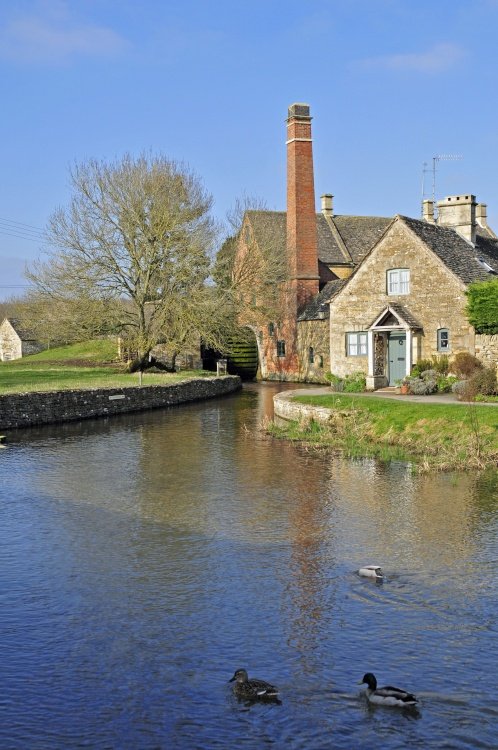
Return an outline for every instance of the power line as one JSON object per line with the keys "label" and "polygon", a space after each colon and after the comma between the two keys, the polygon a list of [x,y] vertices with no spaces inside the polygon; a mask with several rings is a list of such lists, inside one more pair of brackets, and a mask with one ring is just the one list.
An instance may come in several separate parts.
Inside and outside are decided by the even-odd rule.
{"label": "power line", "polygon": [[12,224],[16,224],[20,226],[27,227],[31,229],[33,229],[39,232],[43,232],[44,230],[40,228],[33,225],[28,224],[21,222],[19,222],[1,217],[0,216],[0,221],[5,222]]}
{"label": "power line", "polygon": [[43,237],[32,237],[24,235],[11,232],[5,231],[0,228],[0,234],[14,237],[34,242],[38,242],[39,243],[43,241]]}

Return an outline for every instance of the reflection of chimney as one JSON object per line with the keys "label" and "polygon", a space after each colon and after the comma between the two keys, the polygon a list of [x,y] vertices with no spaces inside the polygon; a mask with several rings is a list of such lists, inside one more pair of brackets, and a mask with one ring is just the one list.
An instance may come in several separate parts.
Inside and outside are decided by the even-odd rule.
{"label": "reflection of chimney", "polygon": [[468,241],[475,245],[476,237],[476,208],[477,204],[474,194],[450,196],[438,202],[438,224],[454,228],[458,233]]}
{"label": "reflection of chimney", "polygon": [[312,148],[310,108],[308,104],[296,103],[289,106],[287,124],[287,247],[291,279],[295,283],[298,310],[302,309],[319,291],[318,258]]}
{"label": "reflection of chimney", "polygon": [[325,194],[321,196],[321,210],[323,215],[331,218],[334,216],[333,209],[333,194]]}
{"label": "reflection of chimney", "polygon": [[434,214],[434,201],[427,199],[423,200],[422,207],[422,212],[423,220],[431,223],[435,223]]}

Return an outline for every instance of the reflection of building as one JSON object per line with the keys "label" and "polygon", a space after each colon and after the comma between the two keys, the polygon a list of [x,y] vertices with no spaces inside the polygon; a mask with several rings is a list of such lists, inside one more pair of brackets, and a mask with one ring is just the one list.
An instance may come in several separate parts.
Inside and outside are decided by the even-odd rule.
{"label": "reflection of building", "polygon": [[[394,383],[410,373],[412,365],[422,358],[465,351],[480,354],[480,346],[476,347],[475,334],[464,313],[466,288],[470,282],[490,280],[498,270],[498,239],[486,222],[486,204],[478,204],[472,194],[451,196],[437,203],[437,217],[433,201],[424,201],[423,220],[397,216],[390,218],[335,215],[332,194],[322,195],[322,210],[317,215],[315,202],[310,107],[306,104],[294,104],[289,107],[287,125],[287,212],[248,211],[245,215],[237,252],[239,260],[250,251],[261,254],[281,253],[287,256],[289,277],[282,291],[283,305],[280,320],[270,320],[257,331],[261,374],[264,379],[285,380],[320,380],[328,370],[340,376],[361,370],[367,375],[367,385],[371,389]],[[498,344],[494,343],[490,354],[489,341],[486,345],[488,362],[498,360]]]}

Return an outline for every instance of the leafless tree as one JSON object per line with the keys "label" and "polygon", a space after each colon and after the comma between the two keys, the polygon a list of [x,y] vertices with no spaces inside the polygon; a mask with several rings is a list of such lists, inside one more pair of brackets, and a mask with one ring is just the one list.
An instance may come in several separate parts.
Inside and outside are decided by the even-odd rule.
{"label": "leafless tree", "polygon": [[100,321],[101,327],[122,331],[142,362],[159,339],[173,343],[177,338],[178,318],[189,313],[189,336],[203,337],[212,327],[212,320],[206,321],[199,315],[190,315],[194,309],[203,309],[211,295],[205,284],[210,274],[216,231],[210,212],[212,201],[197,176],[184,165],[164,157],[143,154],[137,158],[127,155],[113,163],[93,160],[77,165],[71,170],[72,198],[68,207],[56,210],[50,219],[47,232],[48,258],[32,265],[26,274],[34,287],[34,300],[64,311],[74,321],[89,327]]}

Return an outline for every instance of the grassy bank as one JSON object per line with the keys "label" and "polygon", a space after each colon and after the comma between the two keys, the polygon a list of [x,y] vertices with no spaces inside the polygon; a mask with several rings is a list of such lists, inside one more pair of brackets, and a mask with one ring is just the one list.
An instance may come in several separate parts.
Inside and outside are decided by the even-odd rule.
{"label": "grassy bank", "polygon": [[296,402],[330,408],[330,420],[325,424],[320,424],[308,417],[296,422],[290,422],[284,425],[272,424],[269,429],[274,436],[295,440],[319,447],[340,450],[350,456],[377,456],[387,459],[398,458],[413,461],[420,470],[482,469],[491,466],[498,467],[498,409],[494,407],[478,406],[474,404],[432,404],[388,399],[332,394],[324,396],[300,396],[295,398]]}
{"label": "grassy bank", "polygon": [[[117,361],[117,352],[115,343],[108,340],[96,340],[48,350],[17,360],[0,363],[0,394],[21,393],[40,391],[49,391],[75,389],[136,386],[140,383],[138,373],[130,374],[125,372],[123,364]],[[204,376],[214,374],[204,371],[183,371],[176,373],[144,373],[142,381],[143,385],[162,385],[192,377]]]}

